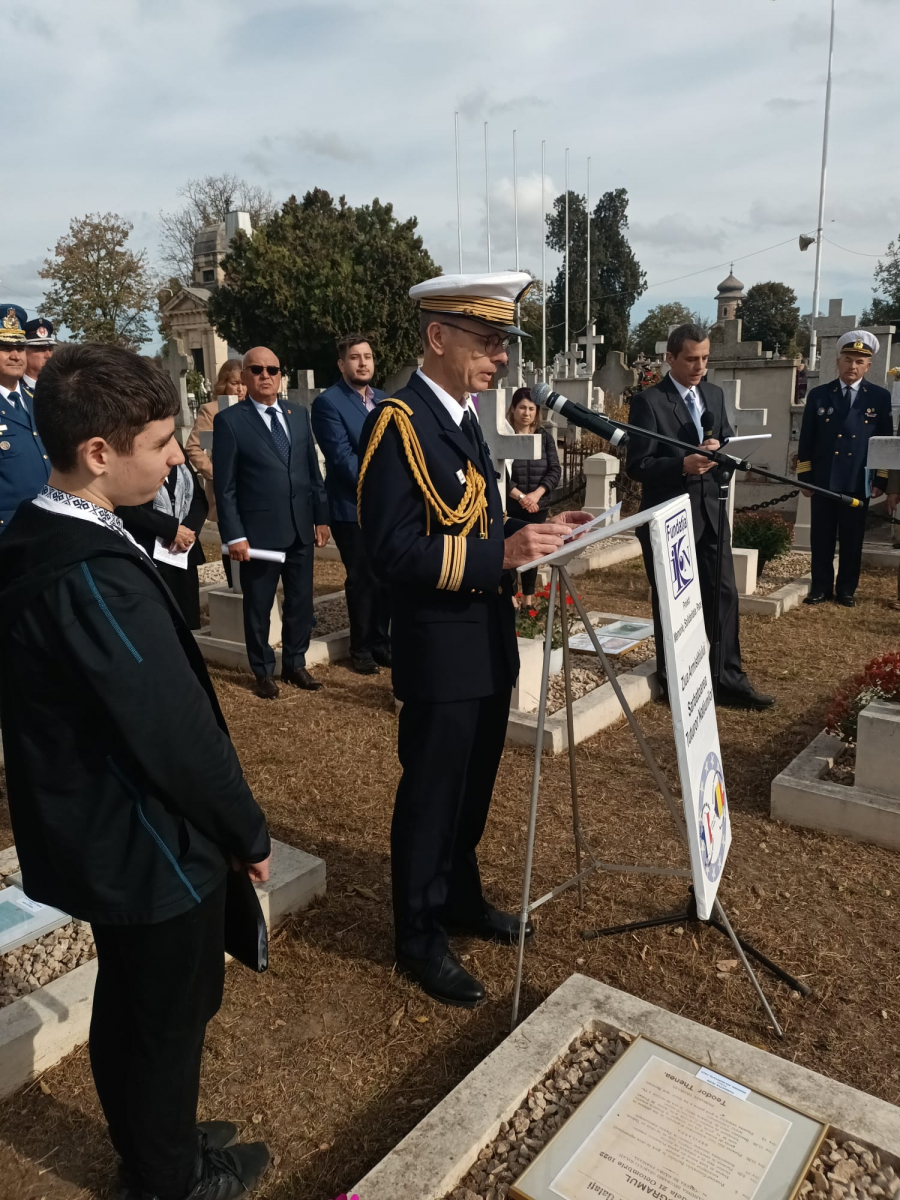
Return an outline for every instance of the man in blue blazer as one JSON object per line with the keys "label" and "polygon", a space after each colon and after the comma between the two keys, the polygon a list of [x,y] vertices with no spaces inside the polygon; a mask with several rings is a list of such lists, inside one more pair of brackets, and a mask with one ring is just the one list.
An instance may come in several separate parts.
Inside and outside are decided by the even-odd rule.
{"label": "man in blue blazer", "polygon": [[27,315],[19,305],[3,304],[0,308],[0,535],[4,532],[20,503],[34,498],[46,484],[50,473],[50,462],[34,422],[31,393],[25,390],[22,380],[27,364],[25,326]]}
{"label": "man in blue blazer", "polygon": [[[239,562],[245,637],[250,666],[256,677],[256,695],[273,700],[280,694],[274,679],[275,655],[269,643],[270,614],[280,577],[283,581],[282,682],[310,691],[321,687],[304,667],[313,624],[313,545],[324,546],[329,536],[327,503],[308,415],[304,409],[279,402],[281,367],[275,354],[266,347],[255,347],[244,356],[242,378],[249,394],[243,401],[217,413],[213,426],[213,473],[220,534],[232,560]],[[250,550],[284,551],[284,564],[250,558]]]}
{"label": "man in blue blazer", "polygon": [[345,588],[350,626],[350,652],[353,669],[359,674],[377,674],[380,665],[389,667],[391,663],[389,590],[375,576],[366,554],[357,517],[358,448],[360,436],[366,417],[386,395],[370,385],[375,372],[372,348],[362,333],[346,335],[338,344],[338,367],[342,378],[314,399],[311,410],[312,427],[326,462],[325,485],[331,519],[331,530],[346,571]]}

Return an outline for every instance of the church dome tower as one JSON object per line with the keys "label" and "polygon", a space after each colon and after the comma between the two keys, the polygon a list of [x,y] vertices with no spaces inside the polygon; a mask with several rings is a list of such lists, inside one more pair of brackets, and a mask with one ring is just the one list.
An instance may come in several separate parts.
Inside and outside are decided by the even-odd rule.
{"label": "church dome tower", "polygon": [[737,314],[737,307],[744,298],[743,283],[734,275],[732,263],[732,272],[719,284],[716,298],[717,310],[717,323],[722,321],[735,319]]}

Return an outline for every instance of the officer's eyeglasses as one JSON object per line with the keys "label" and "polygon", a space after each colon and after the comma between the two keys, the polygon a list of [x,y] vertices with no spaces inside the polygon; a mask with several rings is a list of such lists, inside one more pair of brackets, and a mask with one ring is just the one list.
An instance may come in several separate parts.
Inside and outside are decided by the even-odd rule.
{"label": "officer's eyeglasses", "polygon": [[253,375],[258,377],[265,372],[272,377],[278,376],[281,372],[280,366],[265,366],[254,364],[248,368]]}
{"label": "officer's eyeglasses", "polygon": [[445,325],[466,333],[484,342],[485,354],[489,356],[508,349],[511,339],[507,336],[502,336],[498,334],[484,335],[451,322],[441,321],[440,324]]}

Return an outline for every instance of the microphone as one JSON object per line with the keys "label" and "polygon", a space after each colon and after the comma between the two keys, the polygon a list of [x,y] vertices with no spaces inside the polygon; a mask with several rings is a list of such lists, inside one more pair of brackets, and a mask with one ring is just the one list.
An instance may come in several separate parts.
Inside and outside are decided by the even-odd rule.
{"label": "microphone", "polygon": [[536,383],[530,390],[531,399],[537,404],[547,407],[565,417],[571,424],[585,429],[610,442],[612,446],[624,446],[628,440],[627,433],[601,414],[592,411],[572,401],[553,391],[547,383]]}
{"label": "microphone", "polygon": [[714,418],[708,409],[703,411],[700,418],[704,441],[713,437]]}

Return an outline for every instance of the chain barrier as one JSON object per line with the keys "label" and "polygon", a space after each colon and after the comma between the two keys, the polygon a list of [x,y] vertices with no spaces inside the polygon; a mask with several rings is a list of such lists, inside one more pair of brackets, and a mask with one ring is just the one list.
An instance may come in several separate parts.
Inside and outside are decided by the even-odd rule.
{"label": "chain barrier", "polygon": [[735,513],[758,511],[776,505],[783,503],[799,495],[800,489],[798,488],[779,497],[734,509]]}

